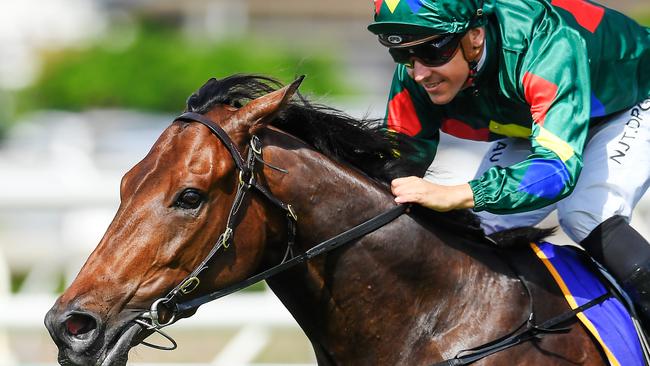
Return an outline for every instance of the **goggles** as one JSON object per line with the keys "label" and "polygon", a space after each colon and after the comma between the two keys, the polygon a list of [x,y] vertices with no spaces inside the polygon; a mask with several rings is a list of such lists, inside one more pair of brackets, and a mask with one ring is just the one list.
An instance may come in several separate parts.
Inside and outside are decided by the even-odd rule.
{"label": "goggles", "polygon": [[426,66],[433,67],[441,66],[447,63],[453,58],[457,51],[461,40],[465,33],[452,34],[438,35],[415,41],[400,43],[395,40],[401,40],[403,36],[390,35],[388,36],[380,35],[378,41],[389,48],[389,52],[395,62],[406,65],[408,67],[412,68],[414,59],[419,61]]}

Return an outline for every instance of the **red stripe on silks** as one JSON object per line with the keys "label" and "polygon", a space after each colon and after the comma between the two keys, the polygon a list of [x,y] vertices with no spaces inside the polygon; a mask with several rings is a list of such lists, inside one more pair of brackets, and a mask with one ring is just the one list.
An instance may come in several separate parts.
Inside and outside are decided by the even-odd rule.
{"label": "red stripe on silks", "polygon": [[551,104],[557,96],[558,86],[552,82],[548,81],[541,77],[527,71],[523,77],[524,92],[526,100],[530,106],[533,121],[541,126],[543,126],[548,110]]}
{"label": "red stripe on silks", "polygon": [[583,0],[552,0],[552,5],[563,9],[571,13],[575,18],[578,24],[593,33],[595,32],[601,22],[605,12],[604,8],[587,2]]}
{"label": "red stripe on silks", "polygon": [[417,135],[421,130],[421,124],[417,116],[417,114],[408,90],[404,89],[403,91],[394,96],[388,105],[388,126],[391,130],[411,136]]}
{"label": "red stripe on silks", "polygon": [[456,119],[448,118],[443,120],[441,128],[442,131],[449,134],[460,138],[478,141],[489,141],[489,129],[487,128],[475,129],[463,122]]}
{"label": "red stripe on silks", "polygon": [[374,2],[376,10],[376,14],[379,14],[383,0],[374,0]]}

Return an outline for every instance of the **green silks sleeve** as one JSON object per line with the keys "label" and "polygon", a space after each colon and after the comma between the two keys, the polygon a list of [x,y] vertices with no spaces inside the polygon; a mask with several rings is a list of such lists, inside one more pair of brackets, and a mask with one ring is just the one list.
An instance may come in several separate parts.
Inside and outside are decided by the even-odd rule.
{"label": "green silks sleeve", "polygon": [[582,152],[588,129],[590,102],[590,89],[589,68],[584,41],[576,31],[551,21],[540,23],[527,40],[511,40],[513,44],[520,42],[528,45],[527,49],[510,51],[508,39],[504,43],[504,64],[500,76],[503,89],[512,98],[517,98],[529,105],[533,120],[530,137],[531,153],[526,160],[508,167],[492,167],[479,178],[469,182],[474,194],[476,211],[484,210],[494,213],[514,213],[534,210],[556,202],[572,192],[582,167]]}

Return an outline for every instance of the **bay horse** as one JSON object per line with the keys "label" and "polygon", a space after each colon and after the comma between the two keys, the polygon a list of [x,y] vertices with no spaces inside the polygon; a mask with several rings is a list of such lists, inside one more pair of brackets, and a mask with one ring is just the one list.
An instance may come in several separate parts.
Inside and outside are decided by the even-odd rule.
{"label": "bay horse", "polygon": [[[121,203],[113,221],[69,288],[61,295],[46,316],[45,324],[58,348],[60,365],[126,365],[129,350],[162,326],[193,314],[194,309],[175,315],[166,301],[178,294],[192,300],[243,281],[370,218],[396,207],[386,183],[396,176],[423,174],[426,170],[407,156],[417,152],[417,145],[404,136],[388,133],[366,121],[358,121],[333,109],[313,104],[296,92],[300,79],[284,88],[271,79],[252,75],[236,75],[222,79],[211,79],[187,100],[188,117],[177,119],[163,132],[146,157],[123,176],[120,189]],[[318,365],[430,365],[506,335],[528,323],[540,323],[569,310],[566,301],[543,267],[527,248],[514,247],[506,253],[486,244],[476,217],[468,211],[438,213],[415,207],[387,224],[339,248],[304,261],[267,279],[267,284],[289,310],[312,343]],[[566,321],[564,332],[528,340],[477,361],[483,365],[607,365],[595,342],[577,321]],[[526,241],[546,233],[531,229],[512,237]],[[240,188],[254,183],[264,188],[241,199]],[[258,161],[257,169],[243,173],[243,161]]]}

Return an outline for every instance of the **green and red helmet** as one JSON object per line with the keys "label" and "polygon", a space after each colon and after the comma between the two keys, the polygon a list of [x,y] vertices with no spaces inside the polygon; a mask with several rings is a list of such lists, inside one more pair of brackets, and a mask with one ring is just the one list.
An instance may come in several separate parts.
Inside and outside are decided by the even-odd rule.
{"label": "green and red helmet", "polygon": [[494,0],[374,0],[375,8],[374,22],[368,26],[368,30],[377,35],[405,35],[422,36],[426,35],[463,33],[472,28],[484,25],[487,21],[487,15],[494,11]]}

